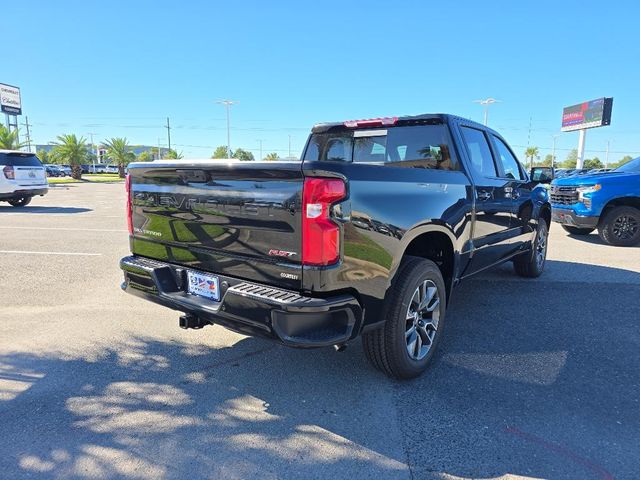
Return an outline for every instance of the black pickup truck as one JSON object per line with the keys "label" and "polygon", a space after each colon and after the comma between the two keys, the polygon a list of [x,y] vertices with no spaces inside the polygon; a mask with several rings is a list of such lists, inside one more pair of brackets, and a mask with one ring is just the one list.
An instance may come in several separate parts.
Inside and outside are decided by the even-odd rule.
{"label": "black pickup truck", "polygon": [[499,133],[471,121],[444,113],[319,124],[313,127],[300,162],[253,162],[173,160],[131,164],[126,184],[131,255],[121,259],[125,291],[184,313],[180,318],[181,328],[196,328],[215,323],[244,334],[265,336],[294,347],[342,347],[361,335],[367,356],[374,366],[396,378],[413,378],[425,370],[443,333],[445,310],[455,286],[463,279],[498,264],[511,260],[518,275],[537,278],[544,269],[551,212],[546,189],[533,182]]}

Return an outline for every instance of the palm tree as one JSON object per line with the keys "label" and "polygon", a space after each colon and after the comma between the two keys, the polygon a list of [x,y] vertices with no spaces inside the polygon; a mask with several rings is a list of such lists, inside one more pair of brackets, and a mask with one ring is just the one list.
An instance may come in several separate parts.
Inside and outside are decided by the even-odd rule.
{"label": "palm tree", "polygon": [[112,161],[117,163],[120,178],[125,178],[125,168],[131,160],[135,159],[135,155],[131,155],[130,148],[127,138],[115,137],[109,140],[104,142],[104,144],[107,148],[107,157]]}
{"label": "palm tree", "polygon": [[58,135],[52,154],[57,163],[67,164],[71,166],[72,172],[72,178],[77,179],[81,179],[82,171],[82,164],[86,159],[89,153],[89,148],[84,137],[77,138],[75,134]]}
{"label": "palm tree", "polygon": [[533,162],[535,157],[539,156],[539,151],[538,147],[528,147],[525,152],[525,157],[531,159],[530,163],[530,167],[533,167]]}
{"label": "palm tree", "polygon": [[275,161],[279,160],[279,157],[277,153],[276,152],[272,152],[272,153],[267,154],[265,158],[266,161]]}
{"label": "palm tree", "polygon": [[18,150],[22,148],[28,144],[24,142],[19,142],[17,130],[11,131],[3,125],[0,125],[0,149],[14,150]]}
{"label": "palm tree", "polygon": [[176,150],[170,149],[169,150],[167,153],[164,157],[166,159],[183,159],[183,155],[181,151],[179,154]]}

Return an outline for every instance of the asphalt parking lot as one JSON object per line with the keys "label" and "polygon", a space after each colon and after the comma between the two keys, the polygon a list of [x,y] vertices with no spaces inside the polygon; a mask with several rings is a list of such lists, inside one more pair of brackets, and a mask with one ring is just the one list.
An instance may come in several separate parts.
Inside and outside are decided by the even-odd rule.
{"label": "asphalt parking lot", "polygon": [[367,365],[359,341],[340,354],[332,350],[298,351],[233,333],[216,326],[193,332],[178,329],[176,313],[121,293],[118,260],[128,252],[123,184],[76,184],[56,187],[24,209],[0,206],[0,478],[161,478],[448,479],[471,478],[638,479],[640,463],[640,248],[614,248],[601,244],[596,234],[575,240],[553,225],[546,273],[539,280],[518,279],[507,266],[467,282],[456,291],[447,319],[446,335],[429,373],[414,382],[393,382]]}

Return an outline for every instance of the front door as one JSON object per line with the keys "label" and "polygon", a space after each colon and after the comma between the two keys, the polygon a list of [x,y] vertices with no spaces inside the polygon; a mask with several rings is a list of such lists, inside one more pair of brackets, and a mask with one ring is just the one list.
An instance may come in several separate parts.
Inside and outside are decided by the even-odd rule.
{"label": "front door", "polygon": [[515,250],[529,247],[528,243],[532,238],[532,233],[535,229],[535,222],[532,218],[533,212],[533,204],[532,193],[533,183],[529,181],[522,166],[506,143],[499,137],[492,134],[491,136],[496,154],[499,176],[509,182],[508,188],[512,201],[512,209],[511,228],[513,229],[511,241]]}
{"label": "front door", "polygon": [[500,261],[511,253],[513,246],[510,240],[512,235],[510,231],[512,218],[512,182],[504,178],[500,178],[494,157],[486,134],[483,130],[468,126],[461,126],[460,128],[468,157],[468,162],[475,185],[475,219],[473,237],[473,253],[469,273],[479,271]]}

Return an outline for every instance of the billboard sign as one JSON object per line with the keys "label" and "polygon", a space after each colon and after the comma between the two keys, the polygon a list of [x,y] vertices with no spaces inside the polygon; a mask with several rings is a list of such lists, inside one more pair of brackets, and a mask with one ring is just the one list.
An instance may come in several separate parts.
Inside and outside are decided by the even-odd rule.
{"label": "billboard sign", "polygon": [[604,126],[610,125],[613,98],[608,98],[604,97],[564,108],[563,110],[561,131],[571,131]]}
{"label": "billboard sign", "polygon": [[21,105],[20,88],[4,84],[0,84],[0,111],[10,115],[21,115],[22,113]]}

